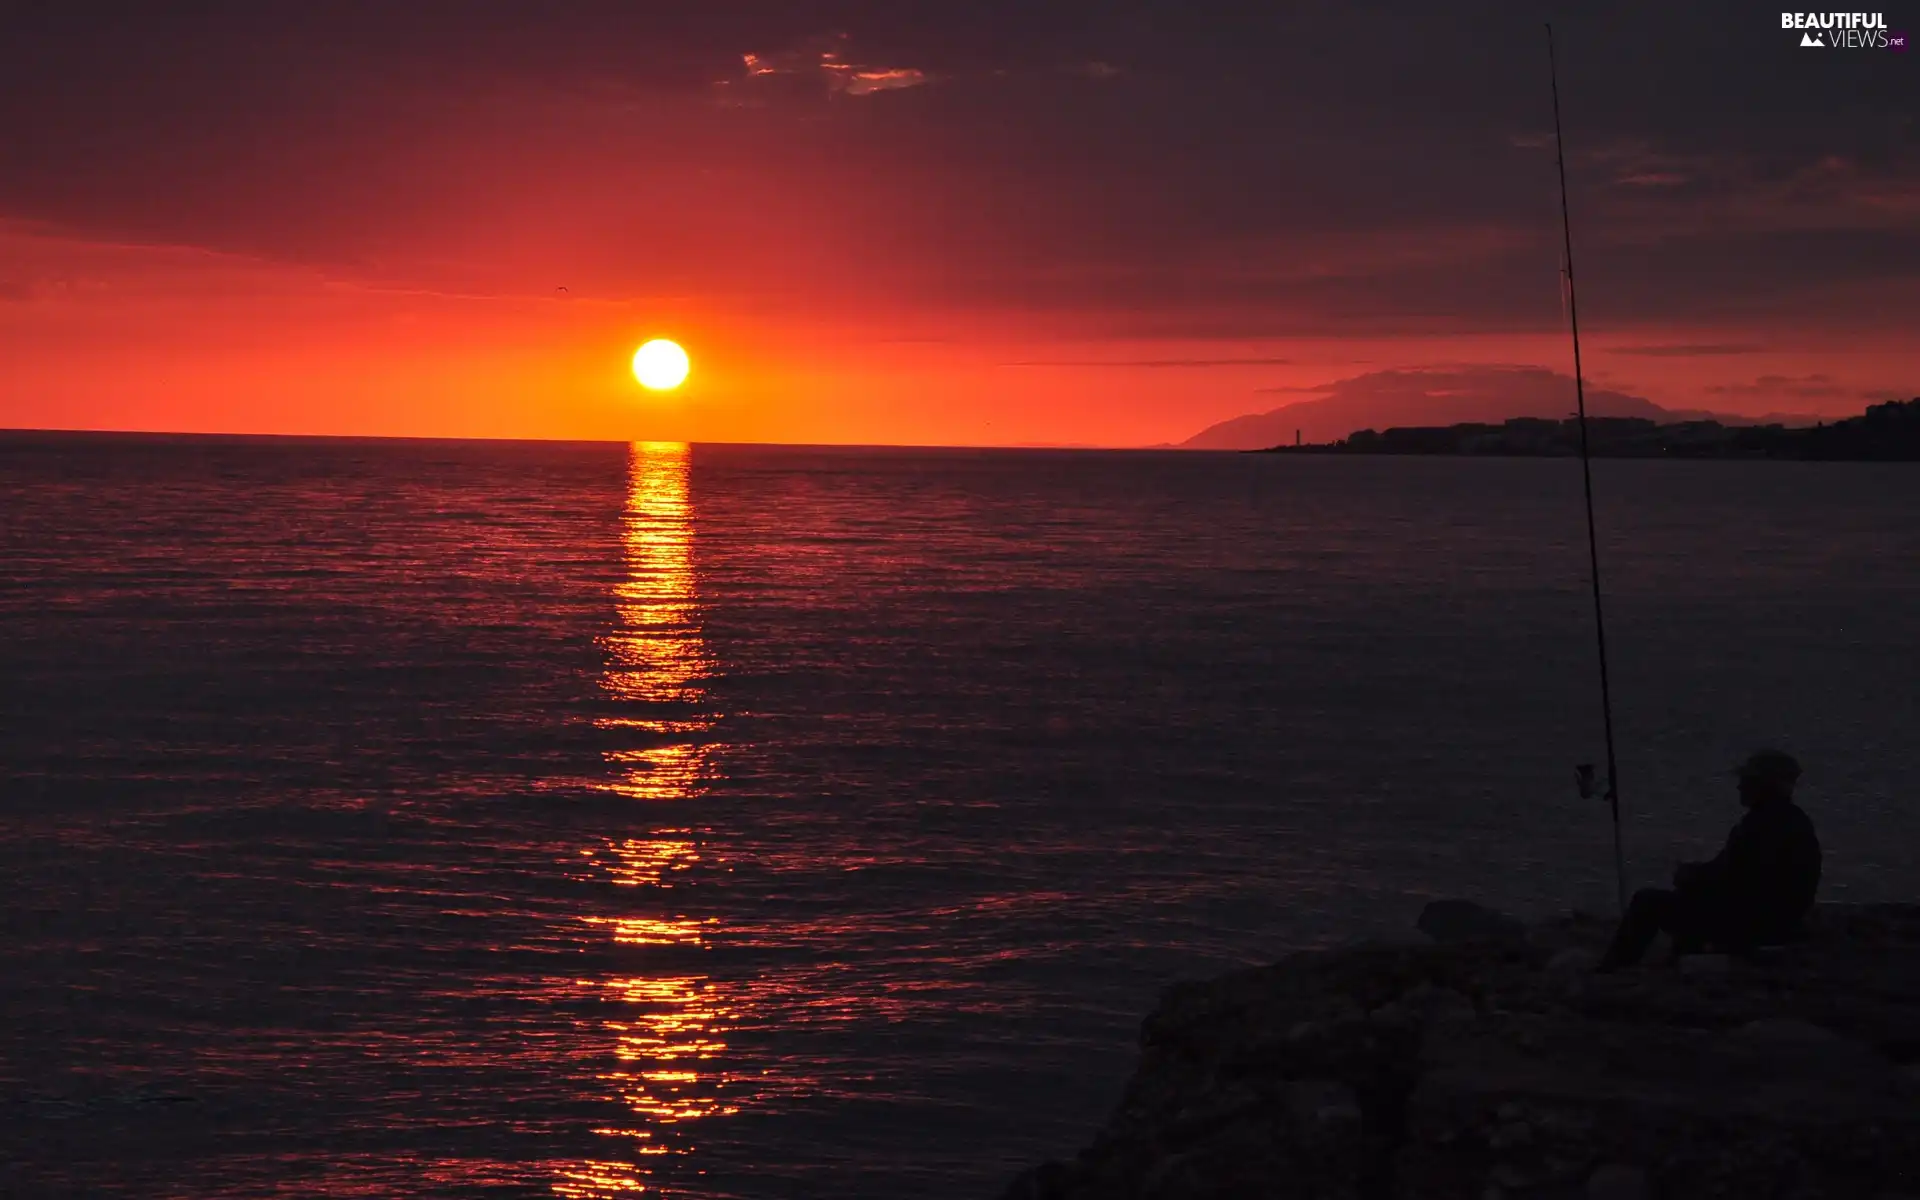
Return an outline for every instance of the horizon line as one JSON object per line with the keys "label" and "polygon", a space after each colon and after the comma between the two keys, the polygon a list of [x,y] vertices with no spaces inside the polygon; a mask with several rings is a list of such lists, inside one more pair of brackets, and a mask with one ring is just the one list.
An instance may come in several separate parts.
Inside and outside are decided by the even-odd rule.
{"label": "horizon line", "polygon": [[335,441],[458,442],[558,445],[600,445],[671,444],[722,447],[770,447],[804,449],[935,450],[1016,450],[1105,452],[1172,451],[1187,453],[1204,451],[1172,443],[1118,444],[1024,442],[1010,443],[738,441],[659,438],[627,438],[349,433],[322,433],[23,426],[0,426],[0,439],[29,435],[43,435],[108,437],[262,439]]}

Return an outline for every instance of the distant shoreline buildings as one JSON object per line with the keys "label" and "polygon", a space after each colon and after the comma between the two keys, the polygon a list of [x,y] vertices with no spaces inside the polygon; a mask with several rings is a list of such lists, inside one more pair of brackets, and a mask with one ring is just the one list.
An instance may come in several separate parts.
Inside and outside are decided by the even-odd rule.
{"label": "distant shoreline buildings", "polygon": [[[1708,420],[1661,423],[1646,418],[1590,417],[1587,422],[1589,450],[1594,457],[1700,459],[1774,459],[1812,461],[1920,461],[1920,398],[1873,405],[1860,416],[1798,429],[1781,425],[1731,426]],[[1332,443],[1277,445],[1254,453],[1566,457],[1581,453],[1579,421],[1516,417],[1501,424],[1468,423],[1436,427],[1395,427],[1380,431],[1365,428]]]}

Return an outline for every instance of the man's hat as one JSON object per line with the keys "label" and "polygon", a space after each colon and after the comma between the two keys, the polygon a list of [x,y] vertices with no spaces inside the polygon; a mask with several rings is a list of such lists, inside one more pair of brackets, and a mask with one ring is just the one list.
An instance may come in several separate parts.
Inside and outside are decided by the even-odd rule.
{"label": "man's hat", "polygon": [[1800,765],[1792,756],[1782,751],[1771,749],[1764,749],[1755,752],[1736,768],[1733,774],[1742,779],[1752,779],[1789,788],[1797,781],[1801,773]]}

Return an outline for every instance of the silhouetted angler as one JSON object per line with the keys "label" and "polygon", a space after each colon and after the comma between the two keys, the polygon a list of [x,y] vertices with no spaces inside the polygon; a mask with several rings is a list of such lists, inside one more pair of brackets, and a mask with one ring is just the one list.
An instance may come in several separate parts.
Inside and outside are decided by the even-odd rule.
{"label": "silhouetted angler", "polygon": [[1672,935],[1676,955],[1711,949],[1736,953],[1792,939],[1813,903],[1821,871],[1821,850],[1811,820],[1791,799],[1800,771],[1797,761],[1783,752],[1767,750],[1754,753],[1736,771],[1741,802],[1749,811],[1731,833],[1722,852],[1710,862],[1682,864],[1675,872],[1673,889],[1645,889],[1637,892],[1599,969],[1608,970],[1637,962],[1660,931]]}

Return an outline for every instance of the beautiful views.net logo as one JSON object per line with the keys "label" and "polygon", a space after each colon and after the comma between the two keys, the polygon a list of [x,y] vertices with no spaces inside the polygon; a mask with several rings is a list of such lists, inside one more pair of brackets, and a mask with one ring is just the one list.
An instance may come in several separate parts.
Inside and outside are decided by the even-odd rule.
{"label": "beautiful views.net logo", "polygon": [[1904,51],[1908,45],[1906,33],[1889,32],[1882,13],[1782,13],[1782,29],[1802,31],[1799,46],[1806,48],[1874,48]]}

